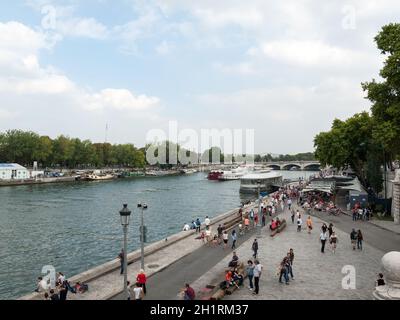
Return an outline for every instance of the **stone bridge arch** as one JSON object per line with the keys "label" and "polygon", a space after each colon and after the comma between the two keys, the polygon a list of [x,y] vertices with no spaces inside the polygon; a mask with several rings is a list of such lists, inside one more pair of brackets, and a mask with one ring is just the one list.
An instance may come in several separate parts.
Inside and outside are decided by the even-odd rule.
{"label": "stone bridge arch", "polygon": [[302,166],[298,164],[294,163],[288,163],[290,164],[286,164],[282,166],[282,170],[291,170],[292,168],[296,168],[300,170],[302,169]]}

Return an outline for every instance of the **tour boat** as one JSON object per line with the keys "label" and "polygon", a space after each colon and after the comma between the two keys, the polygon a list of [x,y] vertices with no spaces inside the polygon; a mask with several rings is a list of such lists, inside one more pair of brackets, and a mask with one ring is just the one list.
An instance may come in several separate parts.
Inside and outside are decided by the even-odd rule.
{"label": "tour boat", "polygon": [[223,174],[218,177],[218,180],[222,181],[237,180],[238,180],[243,176],[248,173],[249,173],[249,168],[245,167],[239,167],[234,169],[233,169],[230,171],[223,171]]}
{"label": "tour boat", "polygon": [[207,177],[208,180],[218,180],[220,176],[225,172],[221,170],[213,170],[211,171],[210,171]]}
{"label": "tour boat", "polygon": [[270,192],[277,189],[282,186],[282,174],[278,172],[274,171],[267,172],[256,172],[244,175],[240,179],[241,182],[240,187],[240,193],[245,193]]}

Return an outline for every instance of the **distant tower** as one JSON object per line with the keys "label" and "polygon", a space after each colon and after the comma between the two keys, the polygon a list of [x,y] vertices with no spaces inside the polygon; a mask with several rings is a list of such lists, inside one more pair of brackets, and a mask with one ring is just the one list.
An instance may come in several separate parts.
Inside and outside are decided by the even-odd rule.
{"label": "distant tower", "polygon": [[105,143],[109,142],[108,141],[108,123],[106,123],[105,134]]}

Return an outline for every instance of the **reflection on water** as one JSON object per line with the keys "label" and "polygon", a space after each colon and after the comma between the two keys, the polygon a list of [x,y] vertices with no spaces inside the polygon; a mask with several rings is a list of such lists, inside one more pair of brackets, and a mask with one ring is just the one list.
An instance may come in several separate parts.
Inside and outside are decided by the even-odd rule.
{"label": "reflection on water", "polygon": [[[42,266],[50,265],[70,276],[115,258],[121,248],[122,240],[122,229],[118,212],[124,203],[128,203],[133,212],[129,232],[128,250],[133,250],[139,247],[139,213],[136,208],[137,202],[146,202],[150,207],[145,213],[145,219],[148,229],[148,242],[154,242],[180,231],[185,222],[190,222],[198,217],[203,220],[206,215],[215,216],[238,206],[242,200],[239,191],[239,181],[213,182],[206,180],[204,172],[192,175],[184,176],[125,179],[103,183],[87,183],[43,185],[0,188],[0,299],[14,298],[33,291],[35,287],[35,280],[40,274]],[[309,172],[282,171],[285,176],[310,176]]]}

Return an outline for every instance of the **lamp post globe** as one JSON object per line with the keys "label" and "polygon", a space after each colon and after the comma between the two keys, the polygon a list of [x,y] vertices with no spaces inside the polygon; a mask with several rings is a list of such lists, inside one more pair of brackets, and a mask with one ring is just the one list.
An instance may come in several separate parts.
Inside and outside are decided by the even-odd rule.
{"label": "lamp post globe", "polygon": [[121,225],[124,226],[128,226],[129,224],[131,212],[128,208],[128,205],[126,204],[124,204],[122,209],[119,211],[121,220]]}

